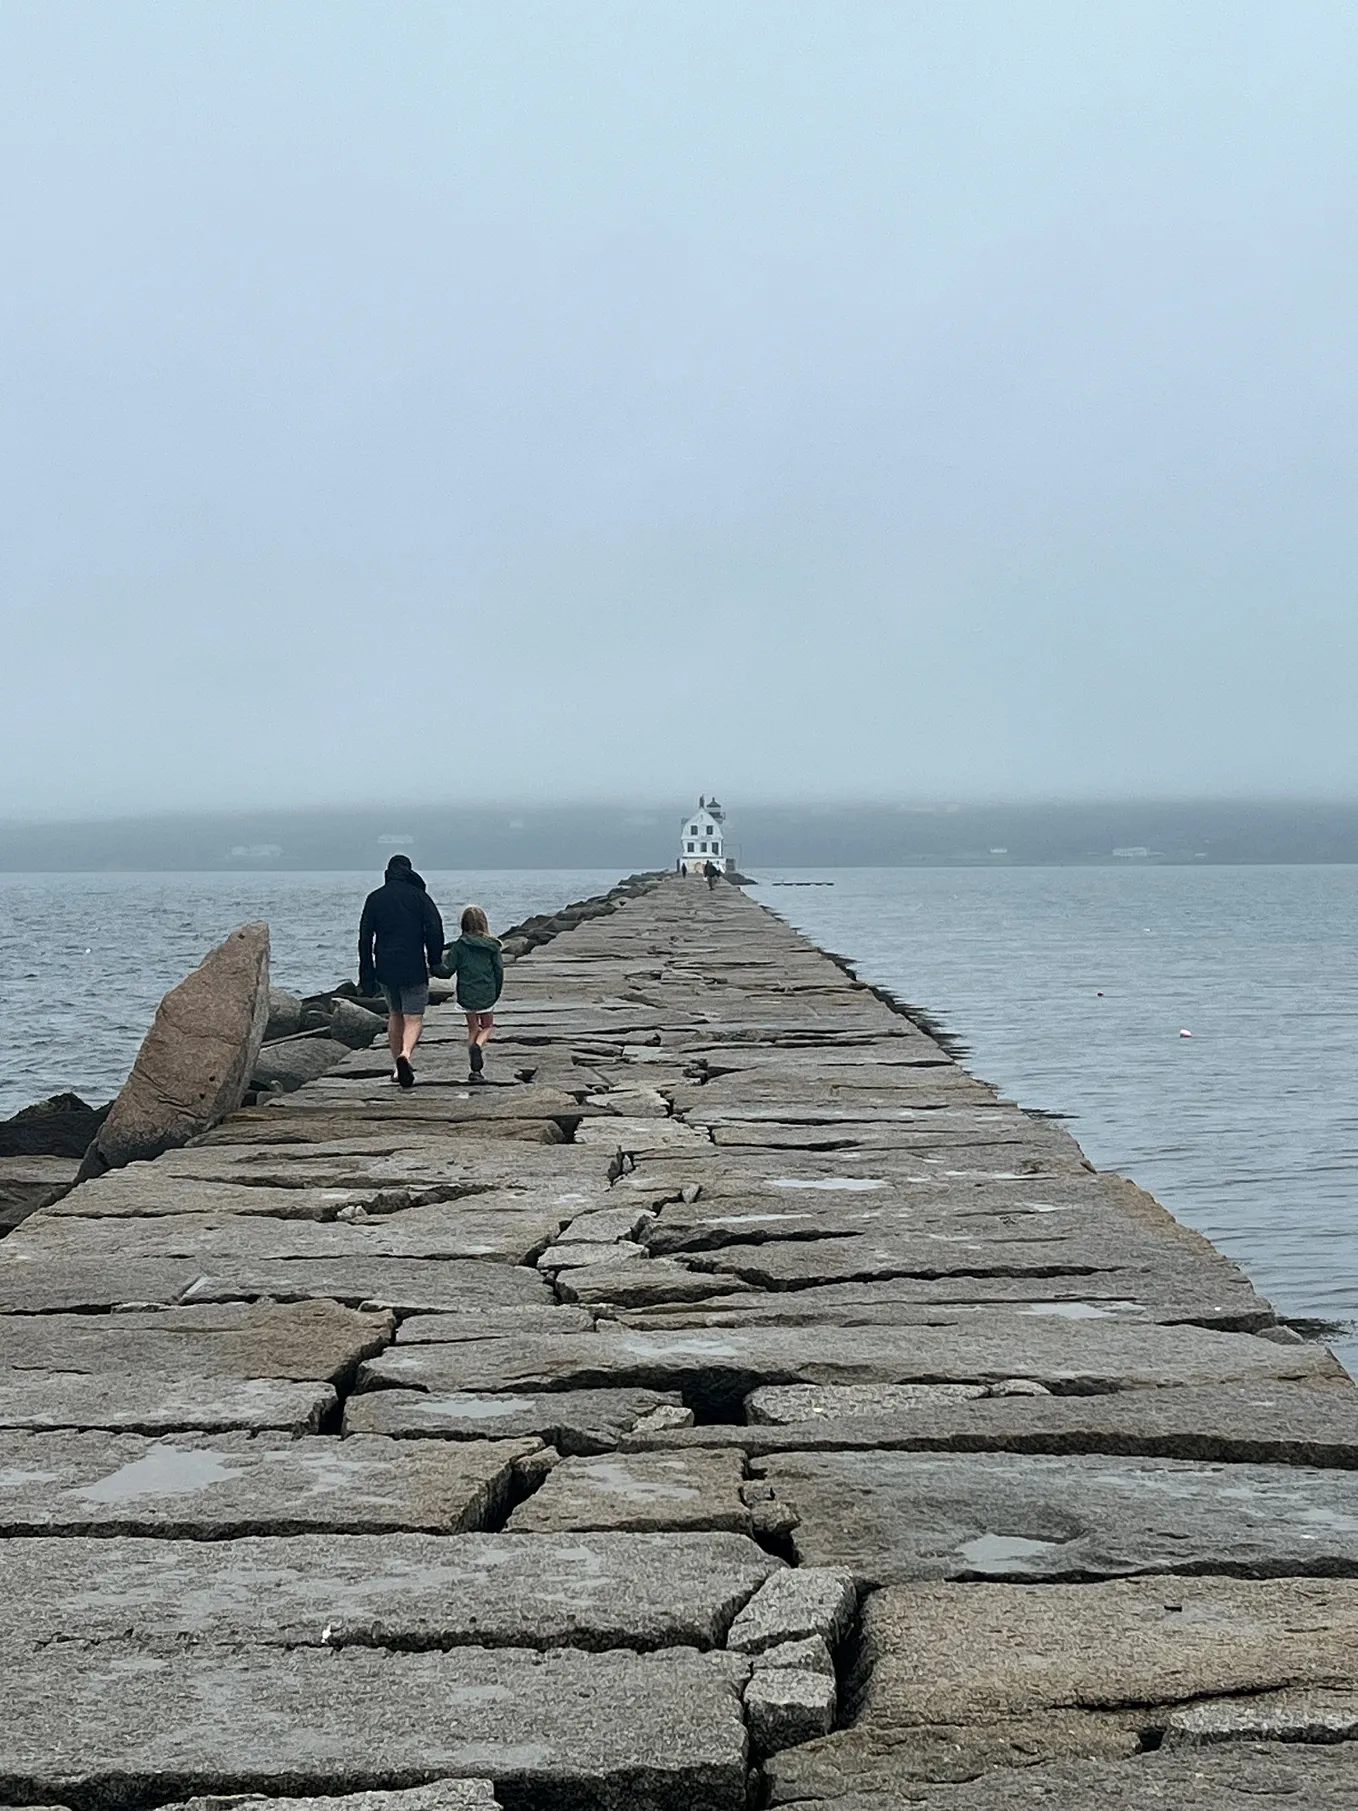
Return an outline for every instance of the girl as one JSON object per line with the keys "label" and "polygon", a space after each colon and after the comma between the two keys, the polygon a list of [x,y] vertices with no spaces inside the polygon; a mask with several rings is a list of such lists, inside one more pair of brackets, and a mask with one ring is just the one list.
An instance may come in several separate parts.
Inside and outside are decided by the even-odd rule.
{"label": "girl", "polygon": [[445,951],[442,973],[457,978],[456,997],[466,1016],[470,1071],[469,1080],[473,1085],[485,1082],[483,1050],[494,1029],[493,1008],[503,988],[503,965],[499,941],[490,935],[486,913],[478,905],[468,905],[460,915],[461,936]]}

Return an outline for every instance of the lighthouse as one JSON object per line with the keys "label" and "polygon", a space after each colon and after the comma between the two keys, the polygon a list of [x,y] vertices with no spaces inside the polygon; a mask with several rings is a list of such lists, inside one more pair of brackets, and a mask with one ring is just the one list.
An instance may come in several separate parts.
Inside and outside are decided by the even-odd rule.
{"label": "lighthouse", "polygon": [[676,866],[679,873],[701,873],[709,861],[724,872],[731,866],[724,852],[724,812],[717,800],[700,797],[698,807],[687,815],[681,824],[680,837],[680,850]]}

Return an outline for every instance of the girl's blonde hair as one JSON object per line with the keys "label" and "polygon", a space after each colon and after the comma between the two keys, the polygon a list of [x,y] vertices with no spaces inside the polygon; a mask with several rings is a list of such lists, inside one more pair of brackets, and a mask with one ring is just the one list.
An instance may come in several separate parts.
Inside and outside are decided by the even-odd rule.
{"label": "girl's blonde hair", "polygon": [[489,929],[487,915],[482,908],[476,905],[467,905],[461,914],[460,927],[463,934],[474,935],[487,935]]}

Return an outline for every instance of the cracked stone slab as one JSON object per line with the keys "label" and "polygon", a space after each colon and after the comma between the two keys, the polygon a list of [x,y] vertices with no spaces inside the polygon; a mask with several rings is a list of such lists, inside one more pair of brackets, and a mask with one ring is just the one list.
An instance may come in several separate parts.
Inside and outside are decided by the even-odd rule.
{"label": "cracked stone slab", "polygon": [[287,1304],[269,1302],[168,1308],[110,1316],[56,1315],[0,1318],[0,1392],[29,1373],[104,1376],[162,1375],[219,1378],[339,1381],[363,1359],[384,1349],[395,1330],[388,1313],[361,1313],[325,1299]]}
{"label": "cracked stone slab", "polygon": [[391,1334],[388,1315],[360,1315],[328,1301],[286,1305],[261,1303],[220,1308],[177,1308],[112,1316],[23,1316],[0,1320],[0,1428],[99,1429],[161,1433],[181,1430],[275,1429],[299,1434],[316,1431],[337,1400],[333,1384],[351,1371],[364,1353],[380,1350]]}
{"label": "cracked stone slab", "polygon": [[414,1092],[396,1091],[390,1086],[390,1066],[379,1053],[370,1063],[368,1076],[329,1072],[296,1093],[275,1097],[237,1116],[246,1123],[274,1113],[289,1120],[300,1114],[350,1110],[384,1117],[393,1112],[400,1118],[434,1118],[447,1126],[468,1127],[482,1135],[500,1120],[573,1119],[599,1111],[585,1102],[585,1086],[572,1090],[523,1081],[496,1068],[487,1085],[468,1087],[465,1053],[459,1073],[447,1062],[421,1063],[417,1055],[417,1084]]}
{"label": "cracked stone slab", "polygon": [[[994,1276],[1016,1278],[1065,1272],[1087,1281],[1091,1276],[1121,1296],[1135,1295],[1141,1273],[1155,1274],[1159,1247],[1154,1237],[1132,1226],[1111,1226],[1104,1232],[1045,1239],[1009,1238],[982,1221],[942,1230],[918,1229],[888,1237],[840,1236],[825,1238],[733,1243],[716,1250],[686,1254],[693,1269],[731,1275],[752,1286],[770,1290],[797,1290],[811,1286],[912,1277],[926,1279]],[[1164,1255],[1172,1261],[1179,1254],[1172,1250]]]}
{"label": "cracked stone slab", "polygon": [[507,1525],[513,1531],[554,1533],[575,1530],[729,1530],[748,1535],[752,1527],[751,1511],[742,1499],[743,1465],[738,1454],[709,1452],[656,1453],[626,1455],[612,1454],[566,1458],[548,1476],[539,1490],[514,1510]]}
{"label": "cracked stone slab", "polygon": [[[410,1313],[397,1330],[397,1342],[402,1344],[443,1343],[532,1333],[555,1334],[592,1333],[594,1318],[582,1308],[554,1304],[546,1305],[533,1301],[527,1303],[485,1307],[469,1306],[457,1312]],[[526,1269],[503,1267],[510,1274],[532,1275]]]}
{"label": "cracked stone slab", "polygon": [[886,1328],[719,1330],[650,1334],[624,1329],[602,1330],[590,1338],[544,1338],[398,1350],[366,1362],[360,1375],[369,1382],[435,1390],[515,1390],[622,1387],[692,1390],[716,1400],[741,1399],[762,1383],[866,1384],[933,1381],[989,1383],[1024,1377],[1067,1392],[1125,1391],[1230,1381],[1343,1380],[1344,1374],[1329,1352],[1305,1346],[1282,1346],[1247,1335],[1109,1321],[1069,1325],[996,1315],[982,1326],[913,1328],[908,1339]]}
{"label": "cracked stone slab", "polygon": [[[1179,1224],[1150,1196],[1122,1177],[1085,1170],[1044,1175],[1016,1172],[995,1161],[979,1176],[971,1162],[959,1163],[946,1153],[848,1149],[825,1151],[722,1150],[717,1164],[691,1165],[683,1155],[657,1152],[644,1157],[642,1167],[673,1186],[662,1216],[677,1232],[690,1222],[676,1185],[683,1180],[701,1180],[704,1194],[691,1231],[702,1240],[701,1216],[711,1211],[723,1214],[745,1210],[805,1213],[814,1224],[823,1212],[833,1220],[867,1213],[881,1219],[895,1213],[1010,1215],[1029,1222],[1073,1212],[1119,1214],[1171,1229]],[[1208,1240],[1179,1226],[1185,1245],[1211,1251]]]}
{"label": "cracked stone slab", "polygon": [[444,1198],[449,1185],[327,1188],[251,1186],[192,1178],[172,1179],[161,1175],[159,1163],[139,1163],[86,1182],[45,1212],[57,1218],[131,1218],[197,1214],[263,1215],[286,1219],[333,1220],[344,1207],[361,1207],[374,1213],[390,1212]]}
{"label": "cracked stone slab", "polygon": [[799,1519],[792,1538],[801,1565],[846,1564],[864,1586],[947,1579],[1093,1579],[1143,1573],[1205,1572],[1260,1577],[1306,1574],[1358,1576],[1358,1488],[1346,1473],[1276,1466],[1206,1465],[1164,1460],[868,1452],[784,1454],[756,1462],[756,1470]]}
{"label": "cracked stone slab", "polygon": [[197,1263],[200,1272],[230,1270],[234,1265],[292,1259],[346,1258],[481,1259],[520,1265],[556,1235],[562,1223],[577,1209],[572,1199],[558,1200],[552,1191],[529,1194],[483,1194],[456,1201],[431,1204],[354,1223],[279,1220],[264,1216],[197,1214],[112,1220],[34,1216],[5,1241],[0,1256],[0,1277],[14,1263],[41,1258],[60,1264],[73,1259],[186,1259]]}
{"label": "cracked stone slab", "polygon": [[[1055,1811],[1211,1811],[1349,1811],[1358,1800],[1358,1747],[1242,1742],[1226,1748],[1180,1752],[1165,1749],[1119,1762],[1079,1761],[1036,1767],[1021,1759],[975,1780],[931,1788],[893,1770],[887,1757],[877,1770],[878,1787],[861,1790],[797,1792],[798,1757],[774,1763],[775,1770],[789,1777],[775,1786],[772,1804],[821,1811]],[[821,1778],[814,1784],[829,1787],[835,1783]]]}
{"label": "cracked stone slab", "polygon": [[[756,1237],[741,1231],[743,1213],[755,1228],[770,1214],[768,1237],[833,1235],[925,1227],[937,1220],[998,1224],[1015,1236],[1048,1237],[1069,1224],[1085,1230],[1125,1223],[1164,1233],[1192,1252],[1211,1255],[1214,1249],[1203,1237],[1179,1225],[1156,1201],[1123,1178],[1086,1171],[1055,1175],[996,1175],[978,1180],[950,1168],[947,1157],[883,1152],[876,1155],[844,1151],[799,1154],[723,1152],[720,1163],[703,1173],[704,1192],[695,1202],[666,1201],[650,1240],[671,1245],[718,1246],[732,1237]],[[678,1177],[684,1168],[676,1159],[647,1157],[646,1169]]]}
{"label": "cracked stone slab", "polygon": [[6,1603],[0,1607],[0,1647],[10,1655],[70,1640],[83,1648],[123,1641],[132,1629],[139,1648],[165,1654],[184,1646],[228,1648],[364,1647],[427,1649],[436,1647],[630,1649],[717,1647],[737,1613],[780,1564],[739,1533],[466,1533],[455,1537],[391,1531],[381,1536],[304,1534],[198,1541],[19,1538],[6,1541]]}
{"label": "cracked stone slab", "polygon": [[706,1133],[677,1120],[652,1117],[632,1119],[609,1116],[599,1116],[582,1122],[575,1132],[575,1147],[624,1153],[630,1156],[657,1151],[697,1151],[712,1153],[712,1144]]}
{"label": "cracked stone slab", "polygon": [[[627,1309],[648,1305],[707,1301],[747,1292],[744,1282],[737,1277],[719,1276],[697,1271],[672,1259],[643,1257],[641,1261],[614,1260],[586,1263],[561,1270],[557,1277],[557,1289],[564,1299],[591,1307]],[[576,1250],[586,1252],[601,1248],[580,1245]]]}
{"label": "cracked stone slab", "polygon": [[842,1566],[782,1570],[773,1574],[735,1619],[727,1638],[730,1649],[757,1654],[789,1644],[818,1639],[831,1649],[846,1635],[856,1610],[857,1594],[852,1574]]}
{"label": "cracked stone slab", "polygon": [[[393,1088],[394,1099],[367,1107],[321,1106],[239,1123],[240,1116],[224,1122],[210,1138],[213,1148],[228,1148],[234,1144],[254,1149],[262,1147],[328,1147],[338,1142],[356,1142],[380,1137],[437,1136],[446,1144],[454,1144],[459,1136],[475,1137],[479,1146],[491,1140],[507,1141],[512,1150],[537,1147],[561,1148],[567,1138],[561,1122],[553,1118],[488,1118],[476,1124],[448,1125],[429,1089],[418,1099]],[[295,1096],[278,1096],[279,1103],[293,1101]]]}
{"label": "cracked stone slab", "polygon": [[744,1811],[747,1746],[739,1696],[745,1678],[728,1656],[679,1649],[651,1655],[463,1649],[434,1653],[382,1653],[359,1649],[153,1655],[135,1645],[47,1648],[9,1678],[0,1708],[0,1795],[10,1802],[57,1800],[64,1791],[82,1803],[177,1798],[235,1793],[325,1795],[386,1788],[433,1775],[490,1777],[501,1795],[546,1804],[625,1804],[639,1811]]}
{"label": "cracked stone slab", "polygon": [[554,1273],[575,1268],[645,1259],[647,1255],[643,1247],[625,1239],[608,1244],[585,1241],[573,1242],[564,1235],[538,1257],[537,1266],[541,1271]]}
{"label": "cracked stone slab", "polygon": [[[777,1426],[795,1426],[824,1417],[828,1425],[847,1418],[868,1416],[877,1419],[908,1416],[919,1409],[992,1398],[996,1389],[1009,1390],[1013,1385],[953,1384],[909,1384],[866,1386],[828,1386],[806,1385],[768,1386],[754,1390],[745,1400],[745,1413],[750,1423]],[[1031,1392],[1047,1394],[1042,1386],[1034,1384]]]}
{"label": "cracked stone slab", "polygon": [[0,1315],[18,1315],[80,1312],[125,1306],[176,1303],[200,1275],[200,1267],[189,1259],[139,1259],[58,1257],[31,1257],[7,1250],[13,1239],[0,1244]]}
{"label": "cracked stone slab", "polygon": [[611,1244],[622,1241],[631,1241],[639,1231],[651,1219],[651,1211],[639,1205],[608,1207],[589,1210],[576,1217],[562,1235],[562,1242],[575,1244],[592,1243]]}
{"label": "cracked stone slab", "polygon": [[1317,1743],[1348,1742],[1358,1738],[1358,1691],[1286,1690],[1240,1698],[1224,1699],[1183,1706],[1172,1714],[1164,1737],[1166,1747],[1199,1747],[1246,1739]]}
{"label": "cracked stone slab", "polygon": [[162,1811],[501,1811],[490,1780],[460,1779],[440,1779],[428,1785],[401,1790],[356,1793],[332,1797],[299,1798],[234,1795],[192,1799],[165,1807]]}
{"label": "cracked stone slab", "polygon": [[0,1238],[5,1235],[37,1209],[52,1194],[73,1184],[80,1167],[80,1158],[50,1155],[0,1156]]}
{"label": "cracked stone slab", "polygon": [[[1358,1469],[1358,1391],[1344,1378],[1300,1382],[1269,1380],[1222,1385],[1150,1388],[1094,1395],[1006,1395],[956,1396],[944,1386],[910,1386],[913,1396],[903,1400],[892,1387],[805,1388],[805,1418],[776,1425],[704,1426],[672,1435],[675,1445],[734,1446],[752,1455],[805,1450],[876,1449],[1035,1453],[1097,1453],[1198,1460]],[[761,1403],[775,1393],[759,1391]]]}
{"label": "cracked stone slab", "polygon": [[[705,1099],[689,1110],[689,1118],[714,1127],[752,1126],[805,1127],[852,1125],[907,1125],[951,1143],[1032,1137],[1036,1127],[1045,1133],[1049,1128],[1015,1107],[1002,1105],[992,1098],[988,1104],[976,1107],[948,1106],[930,1110],[892,1099],[880,1106],[865,1102],[849,1104],[812,1100],[804,1091],[797,1102],[772,1103],[754,1099],[725,1105]],[[1055,1136],[1069,1140],[1069,1136],[1052,1127]]]}
{"label": "cracked stone slab", "polygon": [[565,1141],[557,1121],[595,1112],[569,1093],[511,1082],[459,1089],[446,1085],[419,1086],[408,1092],[379,1083],[323,1077],[294,1093],[277,1095],[252,1108],[243,1109],[217,1127],[212,1143],[268,1141],[276,1129],[327,1139],[380,1131],[383,1127],[434,1124],[452,1134],[462,1130],[480,1138],[521,1138],[528,1142],[559,1143]]}
{"label": "cracked stone slab", "polygon": [[861,1619],[854,1725],[783,1756],[776,1779],[783,1800],[839,1794],[889,1780],[963,1778],[1022,1755],[1025,1765],[1072,1758],[1105,1759],[1161,1737],[1181,1707],[1288,1689],[1353,1692],[1358,1686],[1358,1583],[1345,1580],[1252,1580],[1154,1577],[1095,1584],[897,1586],[869,1595]]}
{"label": "cracked stone slab", "polygon": [[868,1124],[846,1121],[829,1125],[796,1125],[740,1123],[713,1126],[711,1136],[719,1153],[744,1149],[762,1151],[892,1151],[922,1155],[965,1154],[988,1170],[1049,1175],[1080,1173],[1089,1166],[1069,1137],[1043,1136],[1031,1125],[1025,1138],[1014,1131],[985,1137],[977,1133],[948,1133],[931,1131],[906,1123],[885,1122]]}
{"label": "cracked stone slab", "polygon": [[351,1395],[344,1408],[344,1434],[384,1434],[404,1440],[482,1441],[491,1437],[538,1437],[565,1453],[584,1454],[609,1452],[659,1409],[680,1407],[678,1394],[639,1389],[568,1391],[539,1393],[491,1392],[426,1393],[392,1388]]}
{"label": "cracked stone slab", "polygon": [[804,1671],[820,1672],[834,1679],[836,1671],[833,1658],[824,1638],[818,1635],[779,1642],[754,1654],[751,1658],[756,1672],[766,1668],[792,1668]]}
{"label": "cracked stone slab", "polygon": [[509,1493],[515,1463],[539,1449],[537,1439],[471,1440],[440,1448],[373,1437],[306,1437],[277,1441],[238,1434],[164,1437],[68,1432],[0,1432],[0,1534],[161,1537],[187,1541],[221,1540],[257,1533],[347,1532],[373,1534],[402,1529],[448,1535],[480,1528]]}
{"label": "cracked stone slab", "polygon": [[183,1431],[273,1431],[297,1436],[317,1432],[339,1401],[335,1390],[328,1385],[259,1378],[244,1380],[160,1375],[119,1377],[73,1373],[54,1375],[37,1372],[0,1383],[0,1429],[73,1430],[95,1429],[161,1434]]}
{"label": "cracked stone slab", "polygon": [[993,1088],[957,1068],[924,1068],[893,1064],[793,1061],[796,1052],[776,1052],[777,1060],[746,1070],[730,1071],[699,1083],[685,1077],[666,1091],[672,1094],[675,1112],[700,1120],[710,1118],[711,1112],[783,1106],[803,1107],[809,1102],[835,1109],[906,1107],[920,1112],[955,1107],[993,1107],[998,1099]]}
{"label": "cracked stone slab", "polygon": [[267,1143],[203,1143],[165,1154],[154,1163],[154,1173],[169,1183],[179,1179],[215,1181],[245,1186],[336,1188],[434,1188],[480,1192],[488,1188],[515,1188],[545,1181],[582,1189],[578,1213],[607,1190],[597,1154],[578,1152],[574,1146],[545,1148],[460,1136],[439,1137],[434,1131],[400,1127],[384,1138],[367,1127],[360,1136],[317,1142],[285,1142],[281,1136],[288,1128],[279,1126],[280,1139]]}
{"label": "cracked stone slab", "polygon": [[1173,1264],[1136,1262],[1108,1271],[1069,1275],[894,1277],[802,1287],[768,1293],[752,1290],[727,1303],[706,1304],[686,1310],[658,1306],[646,1311],[629,1310],[627,1324],[639,1326],[756,1326],[869,1325],[910,1326],[959,1322],[999,1310],[1037,1317],[1076,1319],[1138,1319],[1170,1324],[1191,1324],[1228,1331],[1254,1331],[1275,1323],[1273,1309],[1231,1265],[1179,1260]]}
{"label": "cracked stone slab", "polygon": [[510,1333],[520,1326],[544,1332],[569,1329],[569,1324],[552,1320],[554,1298],[549,1287],[527,1266],[472,1259],[348,1258],[342,1257],[217,1264],[205,1275],[199,1275],[184,1292],[185,1303],[229,1302],[265,1298],[283,1302],[325,1298],[358,1307],[378,1307],[406,1314],[446,1318],[454,1311],[483,1324],[483,1335],[494,1326],[486,1317],[503,1316],[500,1332]]}
{"label": "cracked stone slab", "polygon": [[757,1670],[746,1687],[744,1701],[751,1741],[756,1753],[765,1756],[828,1734],[834,1725],[838,1694],[833,1673],[790,1668]]}

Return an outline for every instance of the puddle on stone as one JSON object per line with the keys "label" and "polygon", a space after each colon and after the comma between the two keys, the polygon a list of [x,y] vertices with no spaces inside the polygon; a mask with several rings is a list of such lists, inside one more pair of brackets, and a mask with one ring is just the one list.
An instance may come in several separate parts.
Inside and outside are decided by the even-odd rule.
{"label": "puddle on stone", "polygon": [[1064,1544],[1056,1541],[1033,1540],[1022,1537],[985,1534],[963,1544],[957,1551],[968,1566],[989,1570],[1022,1569],[1026,1561],[1057,1551]]}
{"label": "puddle on stone", "polygon": [[1022,1314],[1078,1320],[1112,1318],[1120,1314],[1145,1313],[1141,1304],[1129,1301],[1115,1301],[1099,1304],[1082,1301],[1031,1302],[1021,1306],[1018,1311]]}
{"label": "puddle on stone", "polygon": [[731,1226],[750,1224],[805,1222],[813,1217],[807,1213],[783,1213],[767,1212],[717,1216],[712,1217],[712,1224]]}
{"label": "puddle on stone", "polygon": [[507,1395],[481,1396],[452,1394],[437,1396],[426,1396],[404,1406],[437,1418],[442,1418],[450,1413],[470,1419],[496,1420],[512,1418],[532,1411],[535,1405],[534,1399]]}
{"label": "puddle on stone", "polygon": [[801,1179],[791,1178],[770,1179],[769,1186],[780,1189],[795,1190],[814,1190],[844,1192],[867,1192],[886,1188],[890,1185],[883,1180],[847,1178]]}
{"label": "puddle on stone", "polygon": [[82,1501],[103,1504],[124,1504],[150,1496],[180,1496],[194,1494],[213,1485],[236,1478],[250,1468],[228,1463],[217,1453],[166,1445],[154,1447],[140,1458],[125,1465],[101,1481],[72,1493]]}

